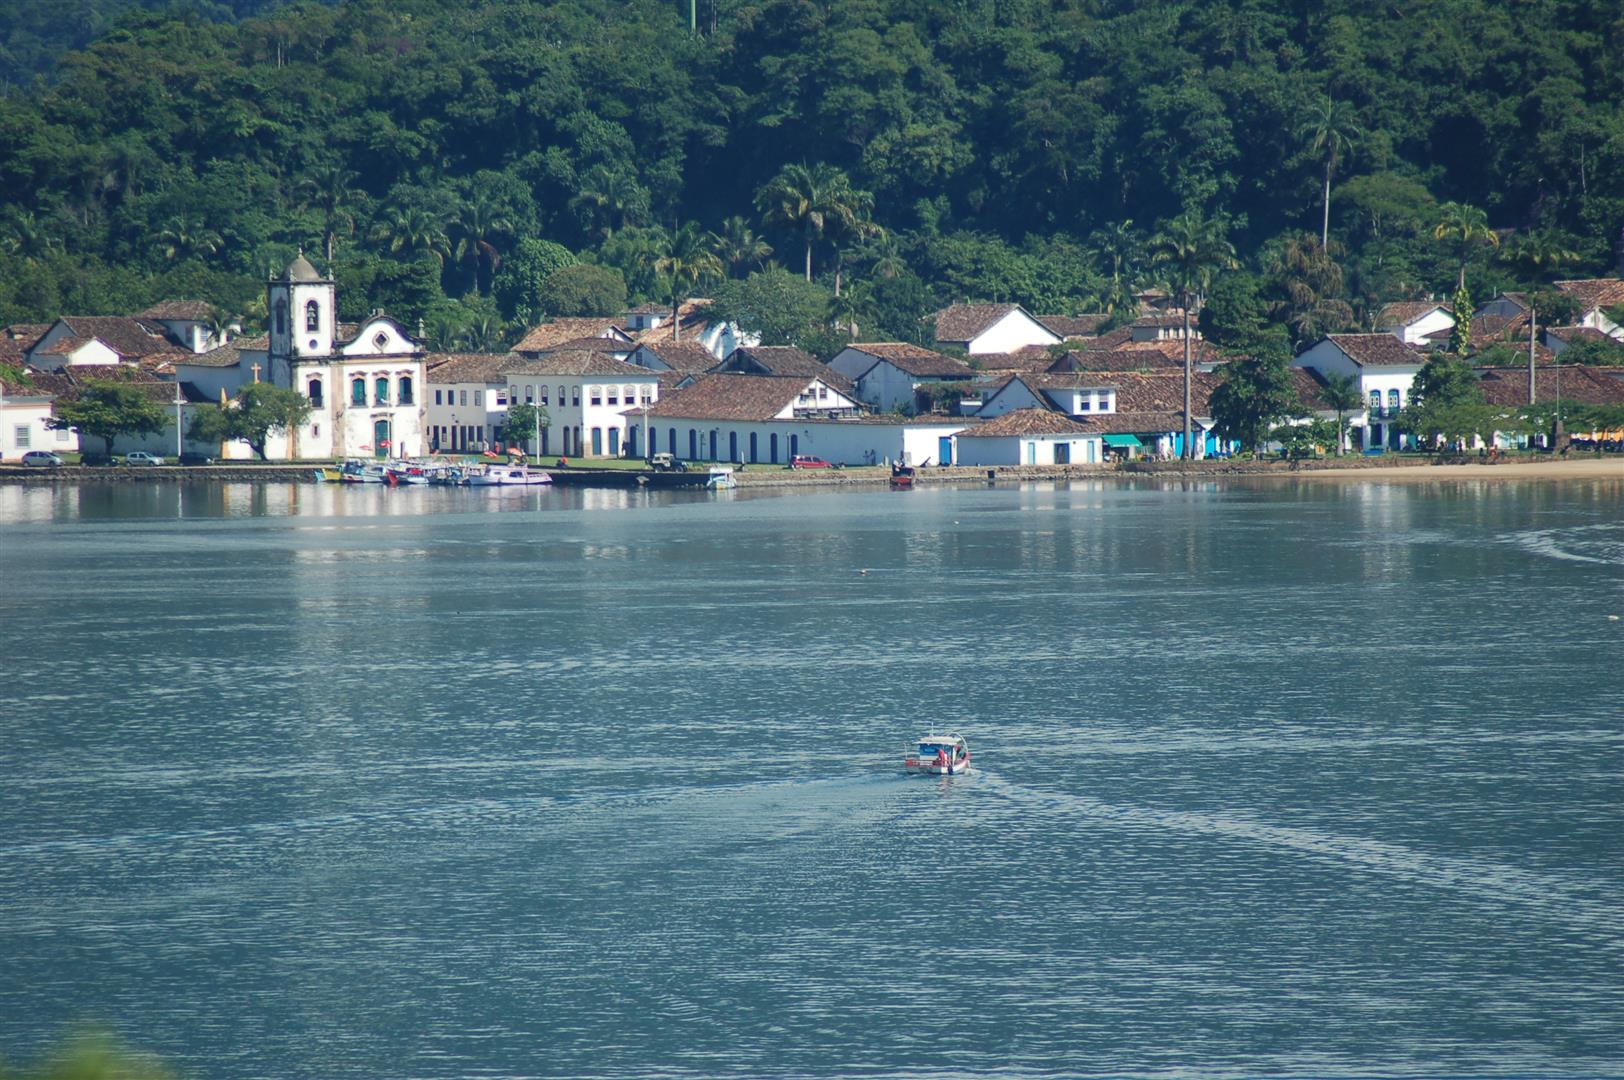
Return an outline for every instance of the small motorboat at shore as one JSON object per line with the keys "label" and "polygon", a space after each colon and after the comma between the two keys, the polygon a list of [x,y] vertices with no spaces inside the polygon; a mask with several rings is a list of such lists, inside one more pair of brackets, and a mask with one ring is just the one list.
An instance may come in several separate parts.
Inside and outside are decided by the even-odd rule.
{"label": "small motorboat at shore", "polygon": [[910,489],[914,486],[915,475],[913,467],[899,464],[892,465],[889,481],[890,486],[894,489],[899,489],[903,490]]}
{"label": "small motorboat at shore", "polygon": [[485,487],[496,486],[533,486],[551,484],[553,479],[548,473],[531,469],[524,465],[488,464],[482,470],[464,474],[461,483],[467,486]]}
{"label": "small motorboat at shore", "polygon": [[921,736],[917,742],[917,749],[910,748],[905,757],[905,769],[909,772],[927,775],[957,775],[970,771],[970,754],[965,738],[955,733],[936,734],[932,733]]}

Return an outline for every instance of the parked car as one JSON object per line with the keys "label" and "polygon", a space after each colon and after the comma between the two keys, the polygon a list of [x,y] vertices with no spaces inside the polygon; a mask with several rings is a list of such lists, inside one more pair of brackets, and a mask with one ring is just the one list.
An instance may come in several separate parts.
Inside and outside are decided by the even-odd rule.
{"label": "parked car", "polygon": [[687,471],[687,464],[673,454],[665,452],[658,452],[652,456],[649,463],[651,468],[656,471],[668,471],[683,472]]}
{"label": "parked car", "polygon": [[24,453],[21,458],[21,462],[24,466],[33,467],[47,467],[52,468],[61,466],[65,463],[62,458],[52,452],[40,450],[31,450]]}
{"label": "parked car", "polygon": [[814,469],[833,468],[829,462],[819,457],[808,455],[796,455],[791,458],[788,467],[793,470],[798,469]]}
{"label": "parked car", "polygon": [[179,458],[178,464],[185,466],[211,465],[215,464],[215,459],[211,456],[192,453],[186,453]]}
{"label": "parked car", "polygon": [[124,456],[124,465],[129,466],[157,466],[165,464],[165,459],[145,451],[132,451]]}

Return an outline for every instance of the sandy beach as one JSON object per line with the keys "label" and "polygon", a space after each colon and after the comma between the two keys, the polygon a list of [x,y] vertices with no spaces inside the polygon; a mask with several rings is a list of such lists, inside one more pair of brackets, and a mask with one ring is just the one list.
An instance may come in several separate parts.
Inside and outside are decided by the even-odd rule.
{"label": "sandy beach", "polygon": [[1343,481],[1374,479],[1425,482],[1460,479],[1483,480],[1558,480],[1603,479],[1624,480],[1624,460],[1616,458],[1586,460],[1454,464],[1356,467],[1343,469],[1329,467],[1306,471],[1249,475],[1275,475],[1301,479],[1321,479]]}

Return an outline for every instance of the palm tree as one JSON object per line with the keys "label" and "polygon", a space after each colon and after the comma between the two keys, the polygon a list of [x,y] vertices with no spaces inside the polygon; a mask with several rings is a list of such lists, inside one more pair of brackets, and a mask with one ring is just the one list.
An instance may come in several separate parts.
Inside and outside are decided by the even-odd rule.
{"label": "palm tree", "polygon": [[13,210],[6,221],[4,232],[0,234],[0,250],[10,257],[20,259],[30,266],[46,255],[63,247],[60,239],[47,230],[31,211]]}
{"label": "palm tree", "polygon": [[1342,456],[1345,431],[1345,413],[1359,409],[1363,403],[1363,395],[1357,379],[1353,375],[1341,374],[1326,374],[1319,395],[1326,406],[1337,413],[1337,440],[1336,455]]}
{"label": "palm tree", "polygon": [[1335,242],[1327,249],[1310,234],[1294,234],[1269,249],[1264,267],[1285,294],[1285,299],[1273,304],[1273,314],[1281,318],[1292,330],[1298,343],[1317,339],[1328,332],[1343,329],[1353,324],[1355,316],[1350,305],[1342,299],[1343,273],[1334,258],[1343,251]]}
{"label": "palm tree", "polygon": [[222,241],[219,234],[208,228],[204,222],[189,215],[182,214],[170,217],[158,234],[159,247],[165,259],[172,261],[178,261],[195,256],[200,258],[218,252]]}
{"label": "palm tree", "polygon": [[862,246],[861,257],[869,263],[869,269],[872,274],[890,280],[897,278],[909,268],[901,246],[892,232],[881,229],[868,237]]}
{"label": "palm tree", "polygon": [[653,262],[653,270],[667,278],[671,291],[673,342],[680,340],[680,303],[703,278],[724,274],[722,260],[716,255],[717,237],[690,220],[677,228],[666,230],[660,240],[660,252]]}
{"label": "palm tree", "polygon": [[[475,291],[489,292],[489,276],[493,276],[502,263],[499,252],[491,242],[492,236],[512,231],[512,226],[499,209],[485,196],[477,195],[471,200],[464,203],[452,225],[452,230],[457,237],[454,253],[457,261],[470,263],[472,285]],[[484,290],[480,288],[480,267],[488,264],[489,272]]]}
{"label": "palm tree", "polygon": [[823,163],[815,165],[793,164],[785,166],[774,179],[757,191],[754,202],[765,224],[783,224],[801,233],[804,243],[804,271],[807,282],[812,280],[812,258],[814,245],[830,228],[853,225],[862,205],[872,206],[872,196],[852,189],[848,176],[843,171]]}
{"label": "palm tree", "polygon": [[726,265],[730,274],[735,275],[753,266],[757,266],[774,252],[772,247],[750,227],[749,222],[744,217],[736,215],[725,220],[719,233],[716,254]]}
{"label": "palm tree", "polygon": [[390,209],[377,229],[377,236],[392,254],[402,255],[409,259],[421,254],[431,255],[442,267],[450,252],[449,241],[440,218],[424,209],[395,206]]}
{"label": "palm tree", "polygon": [[335,256],[336,242],[340,228],[348,235],[354,234],[355,217],[348,207],[360,192],[351,185],[359,178],[358,174],[340,165],[330,165],[317,168],[299,185],[305,197],[302,205],[308,209],[316,209],[322,214],[323,222],[324,248],[327,261],[332,264]]}
{"label": "palm tree", "polygon": [[648,206],[648,194],[628,173],[600,164],[595,166],[583,176],[578,194],[568,203],[572,208],[584,210],[606,239],[629,224],[637,224],[643,222]]}
{"label": "palm tree", "polygon": [[1140,230],[1134,228],[1132,219],[1125,219],[1093,231],[1088,238],[1088,250],[1106,277],[1131,280],[1137,275],[1144,252],[1144,237]]}
{"label": "palm tree", "polygon": [[1179,297],[1182,310],[1184,345],[1184,457],[1193,460],[1195,455],[1192,439],[1192,396],[1193,366],[1191,340],[1191,309],[1200,305],[1217,271],[1236,268],[1235,248],[1228,241],[1222,223],[1207,218],[1198,210],[1190,209],[1169,222],[1150,244],[1151,261],[1162,269],[1164,284]]}
{"label": "palm tree", "polygon": [[1466,265],[1474,248],[1481,244],[1499,247],[1499,236],[1489,227],[1486,213],[1481,209],[1465,204],[1447,201],[1440,209],[1440,215],[1432,234],[1437,241],[1454,241],[1459,267],[1456,291],[1464,290]]}
{"label": "palm tree", "polygon": [[1501,257],[1528,269],[1533,277],[1537,278],[1548,272],[1553,272],[1560,266],[1577,262],[1582,256],[1573,248],[1571,239],[1555,230],[1539,230],[1516,235],[1501,247]]}
{"label": "palm tree", "polygon": [[1363,129],[1358,125],[1354,108],[1347,102],[1334,100],[1328,94],[1323,102],[1297,131],[1297,137],[1308,142],[1310,153],[1323,153],[1325,157],[1321,248],[1328,246],[1329,203],[1332,178],[1343,154],[1351,151],[1353,144],[1363,136]]}
{"label": "palm tree", "polygon": [[495,345],[500,343],[502,335],[502,322],[488,314],[480,314],[464,327],[459,336],[460,343],[467,352],[490,352]]}
{"label": "palm tree", "polygon": [[835,218],[829,223],[828,234],[834,245],[834,296],[838,298],[841,294],[844,258],[850,244],[860,245],[869,239],[883,233],[883,229],[872,221],[873,195],[867,191],[853,190],[848,201],[849,215]]}

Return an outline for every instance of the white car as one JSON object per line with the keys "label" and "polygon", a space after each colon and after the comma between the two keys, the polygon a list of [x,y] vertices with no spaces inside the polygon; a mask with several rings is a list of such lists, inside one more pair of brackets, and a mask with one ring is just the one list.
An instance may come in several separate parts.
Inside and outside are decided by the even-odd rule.
{"label": "white car", "polygon": [[125,455],[123,461],[126,466],[159,466],[166,462],[163,458],[144,451],[134,451]]}
{"label": "white car", "polygon": [[57,455],[48,451],[36,450],[29,450],[21,456],[21,464],[30,467],[45,467],[52,468],[59,467],[64,464],[63,459]]}

